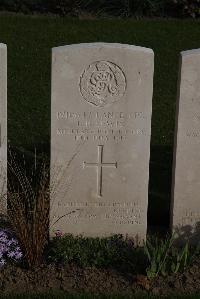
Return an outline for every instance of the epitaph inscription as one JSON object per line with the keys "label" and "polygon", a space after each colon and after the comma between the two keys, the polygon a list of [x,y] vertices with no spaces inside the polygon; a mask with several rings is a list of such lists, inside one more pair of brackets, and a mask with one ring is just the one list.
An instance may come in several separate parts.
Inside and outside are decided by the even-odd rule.
{"label": "epitaph inscription", "polygon": [[148,178],[151,126],[151,106],[153,83],[153,50],[128,45],[108,44],[87,44],[62,47],[53,49],[52,82],[51,170],[51,181],[53,186],[53,169],[58,166],[65,168],[68,174],[61,176],[56,193],[52,195],[51,219],[52,223],[51,234],[57,229],[74,234],[81,234],[87,236],[109,236],[113,234],[129,235],[134,238],[137,244],[141,244],[145,240],[147,224]]}

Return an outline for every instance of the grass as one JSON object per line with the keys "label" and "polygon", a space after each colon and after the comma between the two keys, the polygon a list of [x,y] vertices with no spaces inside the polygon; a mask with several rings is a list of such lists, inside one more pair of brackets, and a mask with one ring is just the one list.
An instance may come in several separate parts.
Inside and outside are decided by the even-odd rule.
{"label": "grass", "polygon": [[181,21],[145,20],[141,21],[131,20],[81,20],[65,18],[47,17],[37,17],[4,15],[0,14],[0,32],[1,42],[7,43],[8,47],[8,110],[9,138],[12,144],[19,146],[28,147],[44,144],[48,147],[49,143],[50,129],[50,82],[51,60],[51,48],[57,46],[74,43],[103,41],[108,42],[115,42],[139,45],[152,48],[155,53],[155,69],[154,88],[153,111],[152,134],[152,145],[167,146],[173,144],[174,119],[177,77],[178,69],[178,57],[180,51],[200,47],[200,22],[196,21]]}
{"label": "grass", "polygon": [[168,225],[169,213],[169,204],[171,184],[172,148],[173,143],[174,125],[179,52],[181,51],[200,47],[200,22],[191,20],[116,20],[81,20],[68,18],[28,16],[0,14],[0,40],[8,45],[8,138],[13,147],[31,150],[35,147],[40,151],[45,151],[49,156],[50,140],[50,93],[51,71],[51,48],[68,44],[86,42],[96,42],[100,41],[126,43],[152,48],[155,53],[155,69],[152,126],[151,158],[150,169],[149,208],[148,222],[152,225]]}

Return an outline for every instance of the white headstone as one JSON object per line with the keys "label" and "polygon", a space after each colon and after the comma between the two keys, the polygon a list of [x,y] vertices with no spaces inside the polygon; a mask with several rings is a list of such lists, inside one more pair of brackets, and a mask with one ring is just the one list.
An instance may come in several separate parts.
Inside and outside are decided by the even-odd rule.
{"label": "white headstone", "polygon": [[199,241],[200,235],[200,49],[196,50],[193,50],[181,52],[180,70],[178,92],[175,141],[173,176],[172,195],[171,218],[171,223],[173,230],[177,232],[179,236],[178,240],[183,241],[189,238],[191,242],[195,242]]}
{"label": "white headstone", "polygon": [[[109,236],[113,234],[127,234],[139,244],[145,241],[147,224],[148,188],[150,145],[154,55],[152,49],[119,44],[93,43],[65,46],[53,49],[52,68],[51,161],[51,185],[54,190],[51,195],[51,234],[58,229],[66,233],[81,234],[87,236]],[[58,168],[65,169],[59,177]],[[53,175],[55,170],[58,176]],[[57,191],[54,185],[57,184]]]}
{"label": "white headstone", "polygon": [[5,215],[7,206],[6,194],[7,190],[7,48],[5,44],[0,44],[0,216],[1,214]]}

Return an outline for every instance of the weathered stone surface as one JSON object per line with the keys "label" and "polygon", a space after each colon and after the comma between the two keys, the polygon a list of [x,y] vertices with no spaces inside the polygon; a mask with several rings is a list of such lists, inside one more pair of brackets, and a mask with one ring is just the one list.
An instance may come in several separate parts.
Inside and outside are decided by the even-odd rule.
{"label": "weathered stone surface", "polygon": [[128,45],[116,44],[96,43],[65,46],[53,49],[52,66],[52,88],[51,165],[51,184],[52,188],[51,199],[51,235],[56,228],[65,233],[82,234],[86,236],[108,236],[114,234],[127,234],[139,243],[145,240],[147,223],[148,187],[151,126],[151,114],[153,83],[153,67],[154,55],[151,49]]}
{"label": "weathered stone surface", "polygon": [[6,201],[7,183],[7,48],[5,44],[0,44],[0,214],[5,214],[6,212],[7,200]]}
{"label": "weathered stone surface", "polygon": [[180,67],[179,84],[177,108],[175,142],[174,159],[173,175],[172,194],[171,217],[171,223],[172,227],[180,236],[179,240],[181,241],[190,238],[191,242],[199,241],[200,235],[200,49],[181,52]]}

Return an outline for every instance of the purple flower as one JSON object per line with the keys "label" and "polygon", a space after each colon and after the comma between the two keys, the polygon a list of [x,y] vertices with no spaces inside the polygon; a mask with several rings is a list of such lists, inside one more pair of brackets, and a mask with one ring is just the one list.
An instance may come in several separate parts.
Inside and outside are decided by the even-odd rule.
{"label": "purple flower", "polygon": [[5,243],[9,240],[8,239],[7,236],[1,236],[0,238],[0,242]]}
{"label": "purple flower", "polygon": [[6,244],[0,244],[0,252],[3,253],[7,252],[8,251],[8,247],[6,247]]}
{"label": "purple flower", "polygon": [[7,237],[6,233],[4,231],[0,231],[0,237]]}
{"label": "purple flower", "polygon": [[15,256],[16,253],[14,251],[10,251],[11,252],[8,252],[7,256],[10,258],[16,257]]}
{"label": "purple flower", "polygon": [[13,245],[17,245],[18,243],[18,241],[13,238],[7,242],[8,247],[9,246]]}
{"label": "purple flower", "polygon": [[22,252],[16,252],[15,255],[15,259],[18,259],[16,260],[21,259],[22,255],[23,256]]}
{"label": "purple flower", "polygon": [[12,232],[8,230],[4,229],[5,230],[0,230],[0,267],[4,266],[6,263],[6,259],[8,259],[9,258],[14,260],[17,261],[21,259],[23,255],[21,251],[21,249],[18,242],[13,236]]}
{"label": "purple flower", "polygon": [[4,265],[5,265],[6,262],[5,259],[2,258],[0,261],[0,267]]}
{"label": "purple flower", "polygon": [[63,235],[62,231],[60,230],[56,230],[55,234],[57,238],[58,237],[62,237]]}

